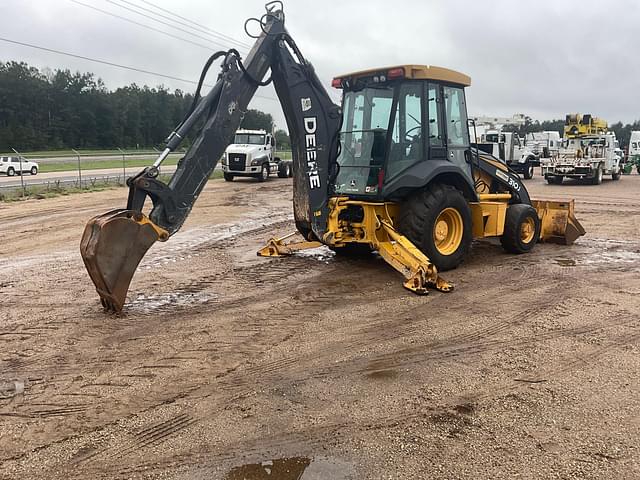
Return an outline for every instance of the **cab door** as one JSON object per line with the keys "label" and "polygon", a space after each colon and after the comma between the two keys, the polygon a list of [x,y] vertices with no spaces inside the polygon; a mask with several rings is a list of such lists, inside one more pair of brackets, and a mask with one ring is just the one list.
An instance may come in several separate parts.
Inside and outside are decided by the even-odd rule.
{"label": "cab door", "polygon": [[466,153],[470,148],[470,143],[467,116],[466,102],[463,88],[459,87],[444,85],[443,90],[446,130],[446,144],[448,155],[448,160],[457,165],[471,177],[470,170],[467,165],[465,157]]}

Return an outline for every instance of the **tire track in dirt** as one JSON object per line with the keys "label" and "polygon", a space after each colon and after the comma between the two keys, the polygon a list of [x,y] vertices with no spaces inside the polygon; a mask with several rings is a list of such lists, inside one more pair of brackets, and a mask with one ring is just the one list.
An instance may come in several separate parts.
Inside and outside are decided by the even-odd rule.
{"label": "tire track in dirt", "polygon": [[[283,383],[294,383],[331,374],[347,375],[361,372],[356,369],[346,370],[342,368],[338,374],[332,369],[327,372],[322,372],[311,375],[306,374],[296,378],[294,374],[303,371],[308,373],[309,367],[299,356],[271,361],[265,364],[260,362],[243,370],[238,368],[217,377],[218,381],[214,387],[218,393],[223,391],[229,396],[219,403],[223,404],[238,400],[250,394],[259,385],[279,385]],[[334,296],[328,295],[323,299],[319,299],[317,304],[331,304],[334,300]],[[206,400],[208,395],[202,396],[201,388],[190,392],[189,395],[200,393],[200,398]],[[298,313],[299,305],[289,305],[294,315]],[[362,338],[358,341],[362,344],[371,343],[371,338]],[[442,354],[438,357],[434,355],[430,358],[439,358],[443,359],[450,356]],[[325,350],[326,355],[331,356],[334,350]],[[479,331],[476,336],[481,339],[484,335]],[[496,342],[494,346],[501,346],[505,342]],[[230,374],[237,378],[225,380]],[[469,339],[461,336],[462,340],[469,343]],[[349,350],[348,346],[343,345],[341,348]],[[111,453],[108,455],[120,455],[117,453]],[[487,347],[492,345],[487,342]],[[514,317],[520,319],[520,315]],[[396,335],[401,336],[402,332]],[[428,354],[426,359],[430,359]]]}

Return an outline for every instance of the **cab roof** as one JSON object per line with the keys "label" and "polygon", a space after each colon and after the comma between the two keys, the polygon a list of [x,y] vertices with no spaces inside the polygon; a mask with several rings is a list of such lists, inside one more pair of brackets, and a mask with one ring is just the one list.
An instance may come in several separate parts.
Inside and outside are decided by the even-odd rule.
{"label": "cab roof", "polygon": [[264,135],[268,133],[266,131],[262,129],[258,130],[248,129],[238,129],[236,132],[236,134],[260,134]]}
{"label": "cab roof", "polygon": [[401,78],[423,80],[430,80],[447,82],[463,86],[471,86],[471,78],[464,74],[447,68],[427,65],[421,65],[407,64],[405,65],[398,65],[365,70],[359,71],[337,76],[335,80],[342,79],[364,77],[368,77],[374,75],[386,75],[388,79],[395,78]]}

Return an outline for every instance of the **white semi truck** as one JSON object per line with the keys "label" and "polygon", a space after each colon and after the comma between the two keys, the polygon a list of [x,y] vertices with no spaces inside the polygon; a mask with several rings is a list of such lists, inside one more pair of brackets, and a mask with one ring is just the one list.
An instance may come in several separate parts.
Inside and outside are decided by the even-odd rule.
{"label": "white semi truck", "polygon": [[236,132],[233,142],[226,149],[221,163],[225,181],[233,181],[234,177],[252,177],[262,182],[267,180],[270,175],[276,174],[280,178],[292,177],[292,162],[288,160],[283,160],[276,156],[276,144],[274,136],[264,130],[253,130],[241,129]]}
{"label": "white semi truck", "polygon": [[539,165],[539,157],[526,146],[521,138],[514,132],[508,132],[497,130],[487,130],[486,132],[479,135],[479,141],[477,145],[479,149],[496,157],[504,161],[511,169],[520,174],[526,179],[531,179],[534,174],[534,167]]}

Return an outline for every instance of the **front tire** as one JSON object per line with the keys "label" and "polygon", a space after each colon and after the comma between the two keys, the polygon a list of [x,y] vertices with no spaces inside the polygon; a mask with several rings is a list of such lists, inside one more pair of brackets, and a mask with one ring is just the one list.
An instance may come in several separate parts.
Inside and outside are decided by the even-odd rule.
{"label": "front tire", "polygon": [[33,166],[35,167],[32,167],[30,171],[31,175],[37,175],[38,171],[37,167]]}
{"label": "front tire", "polygon": [[507,252],[518,254],[526,253],[532,250],[539,239],[541,224],[535,208],[526,204],[515,204],[508,207],[506,214],[504,230],[500,240],[503,247]]}
{"label": "front tire", "polygon": [[603,170],[601,166],[598,166],[598,167],[592,179],[592,184],[595,185],[599,185],[602,183],[603,177]]}
{"label": "front tire", "polygon": [[224,172],[223,174],[224,180],[228,182],[232,182],[234,179],[234,175],[233,175],[229,173]]}
{"label": "front tire", "polygon": [[545,177],[545,178],[548,184],[559,185],[563,183],[563,176],[549,175]]}
{"label": "front tire", "polygon": [[415,245],[442,271],[454,269],[464,260],[468,253],[472,242],[472,226],[471,211],[467,201],[459,190],[449,185],[436,184],[431,185],[407,199],[401,207],[398,222],[398,229],[404,235]]}
{"label": "front tire", "polygon": [[15,174],[15,169],[13,167],[9,167],[7,171],[7,176],[14,176]]}
{"label": "front tire", "polygon": [[259,175],[257,178],[259,182],[265,182],[269,177],[269,169],[267,165],[263,164]]}
{"label": "front tire", "polygon": [[526,179],[532,179],[534,175],[534,167],[531,163],[527,163],[525,167],[525,170],[523,174],[525,180]]}

